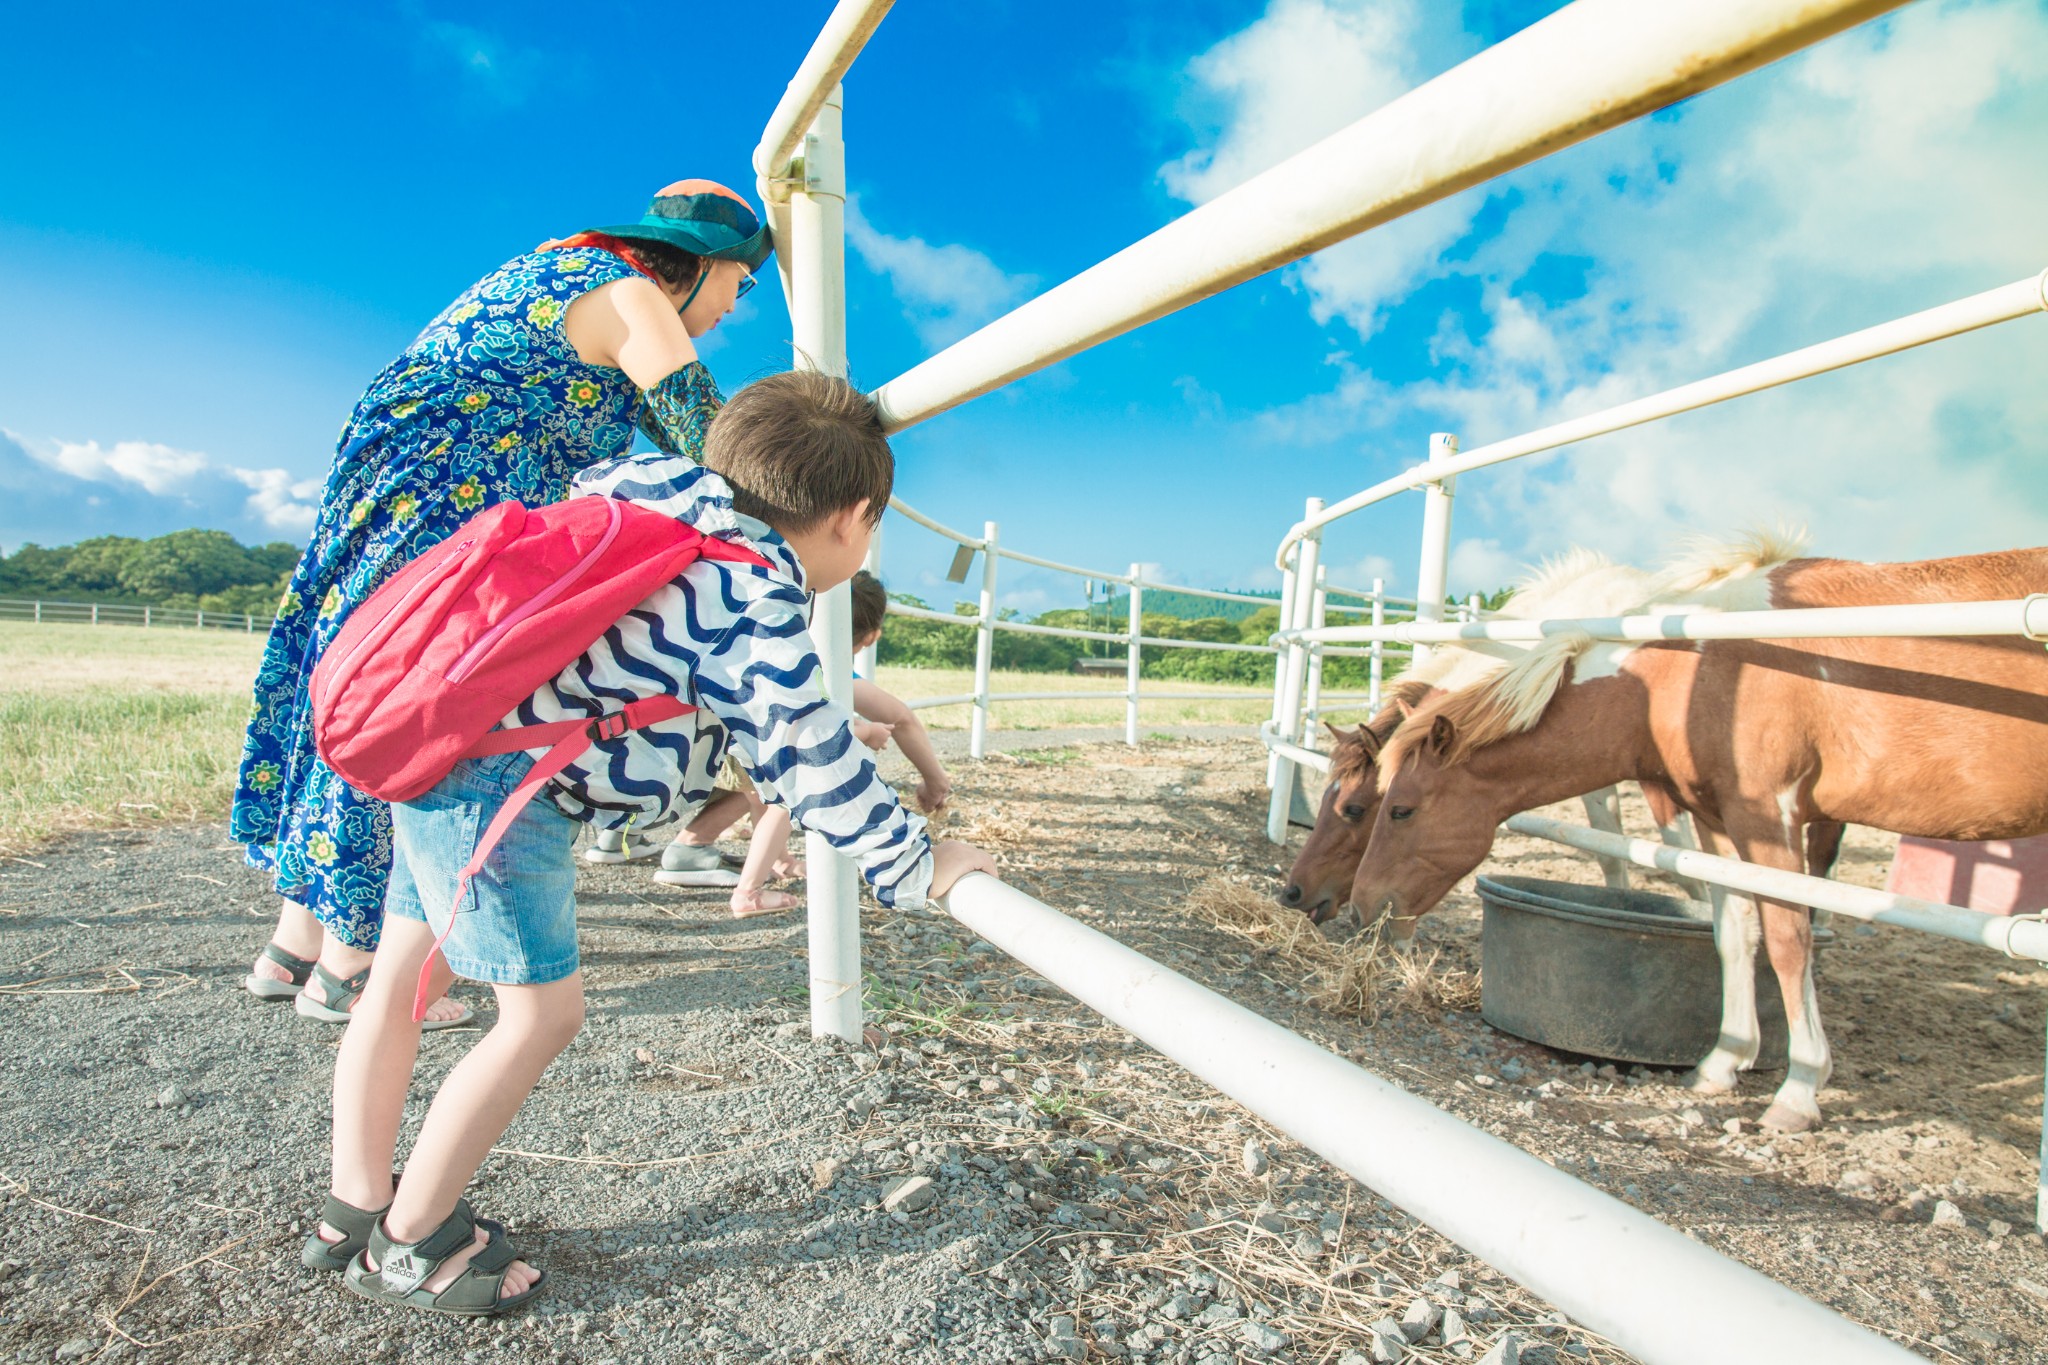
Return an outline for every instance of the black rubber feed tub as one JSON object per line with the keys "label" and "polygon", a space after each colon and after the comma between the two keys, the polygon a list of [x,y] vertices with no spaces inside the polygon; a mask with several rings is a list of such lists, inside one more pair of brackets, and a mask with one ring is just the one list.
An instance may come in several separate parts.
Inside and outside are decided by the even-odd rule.
{"label": "black rubber feed tub", "polygon": [[[1710,905],[1654,894],[1522,877],[1479,877],[1476,884],[1483,904],[1482,1017],[1496,1029],[1555,1049],[1621,1061],[1674,1066],[1695,1064],[1714,1047],[1720,1028],[1720,964],[1714,945]],[[1760,944],[1756,969],[1761,1048],[1757,1066],[1768,1070],[1784,1066],[1787,1048],[1785,1017],[1775,975]],[[1834,936],[1824,928],[1815,933],[1817,947]]]}

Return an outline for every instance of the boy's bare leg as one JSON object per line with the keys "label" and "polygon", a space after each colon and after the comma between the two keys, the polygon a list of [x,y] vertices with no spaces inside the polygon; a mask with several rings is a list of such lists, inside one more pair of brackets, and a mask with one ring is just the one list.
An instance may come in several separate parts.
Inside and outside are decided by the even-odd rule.
{"label": "boy's bare leg", "polygon": [[[385,1207],[393,1197],[391,1177],[404,1103],[419,1045],[421,1030],[411,1019],[412,990],[420,967],[433,941],[424,923],[395,918],[386,925],[370,982],[344,1033],[337,1060],[333,1101],[333,1195],[356,1208],[373,1210]],[[341,1234],[323,1224],[321,1236],[330,1241],[341,1241]]]}
{"label": "boy's bare leg", "polygon": [[784,874],[775,869],[792,861],[787,854],[787,843],[791,826],[790,818],[782,806],[764,803],[754,818],[754,829],[740,879],[730,898],[732,914],[740,918],[795,909],[799,903],[797,898],[787,893],[767,889],[768,882]]}
{"label": "boy's bare leg", "polygon": [[[402,1192],[383,1221],[387,1234],[400,1243],[422,1240],[442,1223],[545,1069],[578,1032],[585,1016],[580,972],[558,981],[536,986],[498,986],[499,1021],[450,1073],[435,1096],[407,1165]],[[382,1156],[382,1182],[361,1171],[350,1172],[368,1184],[381,1184],[382,1199],[363,1204],[342,1188],[344,1093],[338,1066],[336,1100],[336,1194],[359,1207],[376,1208],[390,1195],[389,1172],[410,1064],[417,1051],[419,1031],[410,1021],[413,981],[432,941],[430,930],[415,920],[392,920],[388,925],[378,964],[343,1049],[375,1018],[371,1039],[407,1040],[402,1058],[394,1047],[380,1060],[394,1069],[377,1082],[390,1091],[389,1109],[358,1118],[349,1159],[355,1166]],[[522,1293],[538,1280],[538,1272],[524,1262],[515,1262],[501,1287],[501,1298]],[[454,1254],[423,1287],[436,1292],[454,1282],[475,1248]],[[484,1245],[489,1236],[480,1230],[475,1247]],[[387,1096],[365,1093],[372,1103]]]}

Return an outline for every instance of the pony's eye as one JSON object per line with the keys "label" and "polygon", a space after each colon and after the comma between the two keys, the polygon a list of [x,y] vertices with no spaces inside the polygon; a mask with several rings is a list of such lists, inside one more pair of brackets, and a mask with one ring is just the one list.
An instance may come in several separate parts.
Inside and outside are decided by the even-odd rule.
{"label": "pony's eye", "polygon": [[1362,822],[1365,811],[1362,805],[1352,804],[1343,807],[1340,812],[1341,817],[1348,822],[1354,824]]}
{"label": "pony's eye", "polygon": [[1389,818],[1394,821],[1404,821],[1410,819],[1415,813],[1415,808],[1396,806],[1389,809]]}

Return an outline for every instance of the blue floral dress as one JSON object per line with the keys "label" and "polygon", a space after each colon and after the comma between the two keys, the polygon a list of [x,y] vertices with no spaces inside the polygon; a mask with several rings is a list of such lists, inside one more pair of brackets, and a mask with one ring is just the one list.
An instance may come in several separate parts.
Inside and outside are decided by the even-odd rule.
{"label": "blue floral dress", "polygon": [[570,303],[593,288],[636,273],[616,255],[590,247],[522,255],[483,279],[456,300],[369,386],[342,432],[311,540],[282,598],[262,659],[230,819],[231,837],[247,845],[251,865],[273,872],[278,893],[308,907],[339,941],[367,951],[376,945],[391,860],[389,807],[346,786],[314,752],[307,689],[314,668],[349,612],[408,561],[443,540],[478,511],[510,498],[535,506],[561,499],[578,470],[629,451],[637,421],[661,449],[697,457],[709,418],[722,401],[708,371],[694,362],[644,396],[621,369],[588,365],[579,358],[561,326]]}

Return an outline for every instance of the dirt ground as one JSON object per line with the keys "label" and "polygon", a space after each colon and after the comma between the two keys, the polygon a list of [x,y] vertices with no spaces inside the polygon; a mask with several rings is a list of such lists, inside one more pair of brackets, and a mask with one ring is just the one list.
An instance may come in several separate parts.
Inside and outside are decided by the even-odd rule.
{"label": "dirt ground", "polygon": [[[1433,1019],[1399,1011],[1371,1028],[1303,1005],[1281,960],[1235,964],[1229,936],[1176,915],[1175,893],[1221,873],[1266,892],[1301,846],[1296,830],[1284,855],[1264,841],[1260,758],[1251,745],[1230,741],[1123,752],[1104,747],[1048,753],[1022,784],[1004,783],[999,765],[978,788],[988,813],[962,833],[987,836],[1009,855],[1005,874],[1055,906],[1091,908],[1118,937],[1411,1089],[1819,1300],[1938,1359],[2048,1360],[2048,1249],[2033,1227],[2042,1112],[2046,968],[1928,935],[1834,919],[1837,941],[1820,963],[1819,1001],[1837,1064],[1816,1133],[1773,1137],[1755,1125],[1782,1073],[1752,1073],[1735,1096],[1699,1097],[1681,1087],[1682,1071],[1637,1068],[1585,1075],[1584,1062],[1495,1032],[1464,1011]],[[1591,858],[1527,836],[1502,834],[1483,872],[1599,883]],[[1449,964],[1478,970],[1480,906],[1469,877],[1419,931]],[[1896,836],[1852,828],[1836,876],[1855,885],[1882,886]],[[1623,799],[1628,832],[1656,837],[1638,792]],[[1963,1213],[1965,1227],[1933,1226],[1934,1206],[1945,1199]],[[1529,1069],[1519,1085],[1499,1078],[1510,1057]],[[1540,813],[1583,822],[1576,801]],[[1658,873],[1641,872],[1639,886],[1676,892]]]}
{"label": "dirt ground", "polygon": [[[592,1018],[478,1178],[479,1211],[502,1214],[558,1275],[555,1292],[512,1320],[473,1325],[368,1309],[296,1264],[297,1235],[321,1181],[324,1085],[336,1034],[244,997],[234,985],[262,936],[269,901],[213,829],[75,837],[0,869],[0,1359],[248,1360],[282,1339],[344,1359],[835,1361],[1091,1360],[1344,1362],[1367,1361],[1372,1323],[1423,1315],[1408,1360],[1470,1360],[1513,1334],[1529,1362],[1629,1359],[940,917],[867,911],[864,944],[872,1038],[858,1050],[805,1039],[800,920],[728,921],[716,896],[653,886],[642,868],[587,869],[579,895]],[[1290,857],[1263,841],[1262,751],[1242,738],[1155,738],[1137,753],[1063,732],[978,765],[960,761],[949,832],[985,843],[1017,886],[1933,1360],[2048,1362],[2048,1249],[2032,1230],[2047,972],[1942,939],[1837,921],[1819,992],[1838,1067],[1815,1134],[1770,1138],[1754,1128],[1776,1078],[1755,1075],[1732,1097],[1691,1096],[1673,1071],[1604,1068],[1494,1033],[1471,1010],[1394,997],[1372,1023],[1314,1005],[1301,963],[1198,912],[1219,890],[1270,895]],[[1478,906],[1467,884],[1421,930],[1452,972],[1478,967]],[[1590,859],[1508,836],[1489,870],[1596,882]],[[1840,876],[1881,883],[1889,840],[1853,831]],[[888,1209],[883,1194],[919,1173],[936,1182],[929,1208]],[[459,1055],[461,1034],[430,1045],[423,1081]]]}

